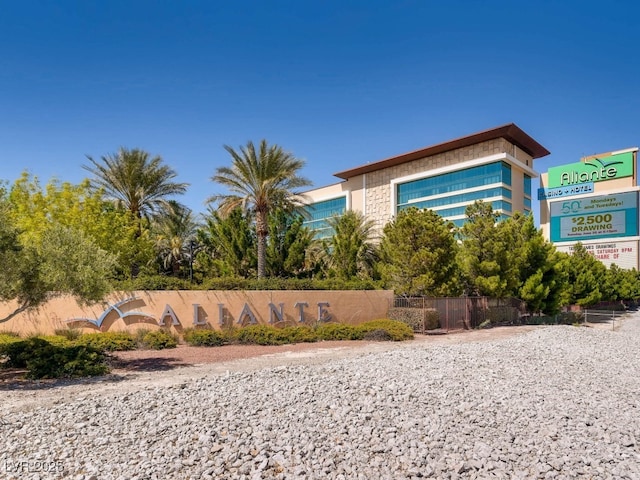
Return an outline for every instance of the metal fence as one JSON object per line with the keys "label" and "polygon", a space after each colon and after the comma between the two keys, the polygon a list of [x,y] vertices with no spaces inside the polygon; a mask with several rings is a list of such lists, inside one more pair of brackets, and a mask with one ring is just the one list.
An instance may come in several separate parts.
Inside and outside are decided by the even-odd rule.
{"label": "metal fence", "polygon": [[611,323],[613,331],[616,327],[616,316],[620,322],[620,319],[624,313],[624,312],[613,310],[604,310],[586,309],[582,311],[585,325],[589,323]]}
{"label": "metal fence", "polygon": [[395,297],[390,308],[389,317],[405,321],[413,326],[415,332],[424,333],[429,330],[453,330],[472,329],[488,322],[493,325],[498,324],[519,324],[521,318],[526,312],[525,303],[519,299],[511,298],[467,297],[444,297],[440,298],[420,297]]}

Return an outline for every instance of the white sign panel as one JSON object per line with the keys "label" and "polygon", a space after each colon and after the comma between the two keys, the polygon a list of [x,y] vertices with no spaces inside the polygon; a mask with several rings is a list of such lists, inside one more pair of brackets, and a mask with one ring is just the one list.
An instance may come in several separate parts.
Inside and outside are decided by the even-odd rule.
{"label": "white sign panel", "polygon": [[583,238],[589,236],[596,236],[607,235],[620,236],[626,234],[625,210],[608,213],[595,215],[564,217],[560,218],[561,235],[565,238]]}
{"label": "white sign panel", "polygon": [[[615,263],[619,267],[625,269],[638,268],[638,241],[621,241],[616,242],[583,243],[585,249],[608,267]],[[574,245],[566,245],[564,246],[556,246],[557,250],[566,253],[572,253]]]}

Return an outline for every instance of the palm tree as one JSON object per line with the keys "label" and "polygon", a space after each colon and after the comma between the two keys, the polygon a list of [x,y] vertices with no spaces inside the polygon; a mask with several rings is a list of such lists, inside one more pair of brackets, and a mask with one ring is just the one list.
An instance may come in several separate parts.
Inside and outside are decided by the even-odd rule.
{"label": "palm tree", "polygon": [[325,242],[325,251],[330,270],[337,276],[344,279],[349,279],[361,276],[368,276],[377,257],[376,247],[374,246],[375,222],[365,217],[360,211],[348,210],[342,215],[329,218],[327,222],[334,232],[331,238]]}
{"label": "palm tree", "polygon": [[268,234],[268,223],[267,219],[269,212],[275,209],[290,211],[303,204],[301,194],[296,189],[312,184],[309,180],[298,175],[298,171],[304,166],[304,161],[285,151],[278,145],[269,146],[266,140],[261,140],[257,153],[253,142],[249,142],[237,152],[227,145],[223,146],[232,157],[232,165],[228,167],[218,167],[216,173],[211,179],[227,188],[232,193],[225,195],[215,195],[210,198],[208,202],[219,202],[219,210],[222,215],[230,214],[235,208],[241,207],[254,216],[256,224],[257,246],[257,278],[264,278],[266,270],[266,241]]}
{"label": "palm tree", "polygon": [[[142,236],[142,219],[157,214],[168,206],[168,197],[185,193],[188,184],[172,181],[178,175],[175,171],[165,164],[160,156],[151,157],[149,153],[139,149],[128,149],[121,147],[116,154],[102,156],[100,161],[96,161],[91,156],[86,156],[91,163],[82,167],[93,174],[94,178],[90,180],[93,187],[103,189],[105,195],[132,214],[137,223],[136,240]],[[131,270],[132,276],[136,276],[138,272],[138,265],[134,262]]]}
{"label": "palm tree", "polygon": [[181,267],[192,264],[194,258],[192,258],[196,232],[198,225],[194,218],[192,211],[188,208],[175,201],[170,201],[168,208],[165,214],[158,217],[154,225],[156,233],[156,246],[162,266],[165,270],[170,270],[172,275],[177,276],[180,272]]}

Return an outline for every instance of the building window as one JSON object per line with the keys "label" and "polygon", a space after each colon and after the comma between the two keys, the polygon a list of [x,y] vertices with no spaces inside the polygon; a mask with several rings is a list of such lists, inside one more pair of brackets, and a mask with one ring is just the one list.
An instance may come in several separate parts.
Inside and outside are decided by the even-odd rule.
{"label": "building window", "polygon": [[492,207],[494,211],[501,210],[507,212],[512,212],[512,204],[507,201],[502,200],[498,201],[492,202]]}
{"label": "building window", "polygon": [[[420,203],[414,204],[404,207],[405,208],[417,207],[418,208],[427,208],[432,210],[439,215],[444,218],[446,218],[458,216],[465,215],[467,209],[469,204],[448,208],[434,208],[430,207],[422,206],[420,201]],[[498,200],[490,202],[494,211],[498,209],[511,212],[512,210],[512,203],[502,200]],[[494,197],[497,195],[493,195]]]}
{"label": "building window", "polygon": [[531,180],[532,180],[530,176],[525,174],[524,177],[524,194],[529,197],[531,197],[531,191],[532,187],[531,184]]}
{"label": "building window", "polygon": [[532,204],[532,202],[530,198],[526,198],[525,196],[524,201],[524,205],[525,209],[531,210]]}
{"label": "building window", "polygon": [[333,232],[327,221],[330,217],[338,216],[344,214],[346,210],[346,197],[342,196],[337,198],[313,203],[304,207],[306,213],[306,217],[303,224],[316,233],[316,238],[327,238],[331,236]]}

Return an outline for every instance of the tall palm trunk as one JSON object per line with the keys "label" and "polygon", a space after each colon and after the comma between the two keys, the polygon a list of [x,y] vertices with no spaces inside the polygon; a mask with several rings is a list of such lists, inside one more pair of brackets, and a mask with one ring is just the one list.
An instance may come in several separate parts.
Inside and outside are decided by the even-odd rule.
{"label": "tall palm trunk", "polygon": [[264,278],[266,275],[266,249],[268,232],[267,213],[263,211],[258,211],[256,217],[257,248],[257,278]]}

